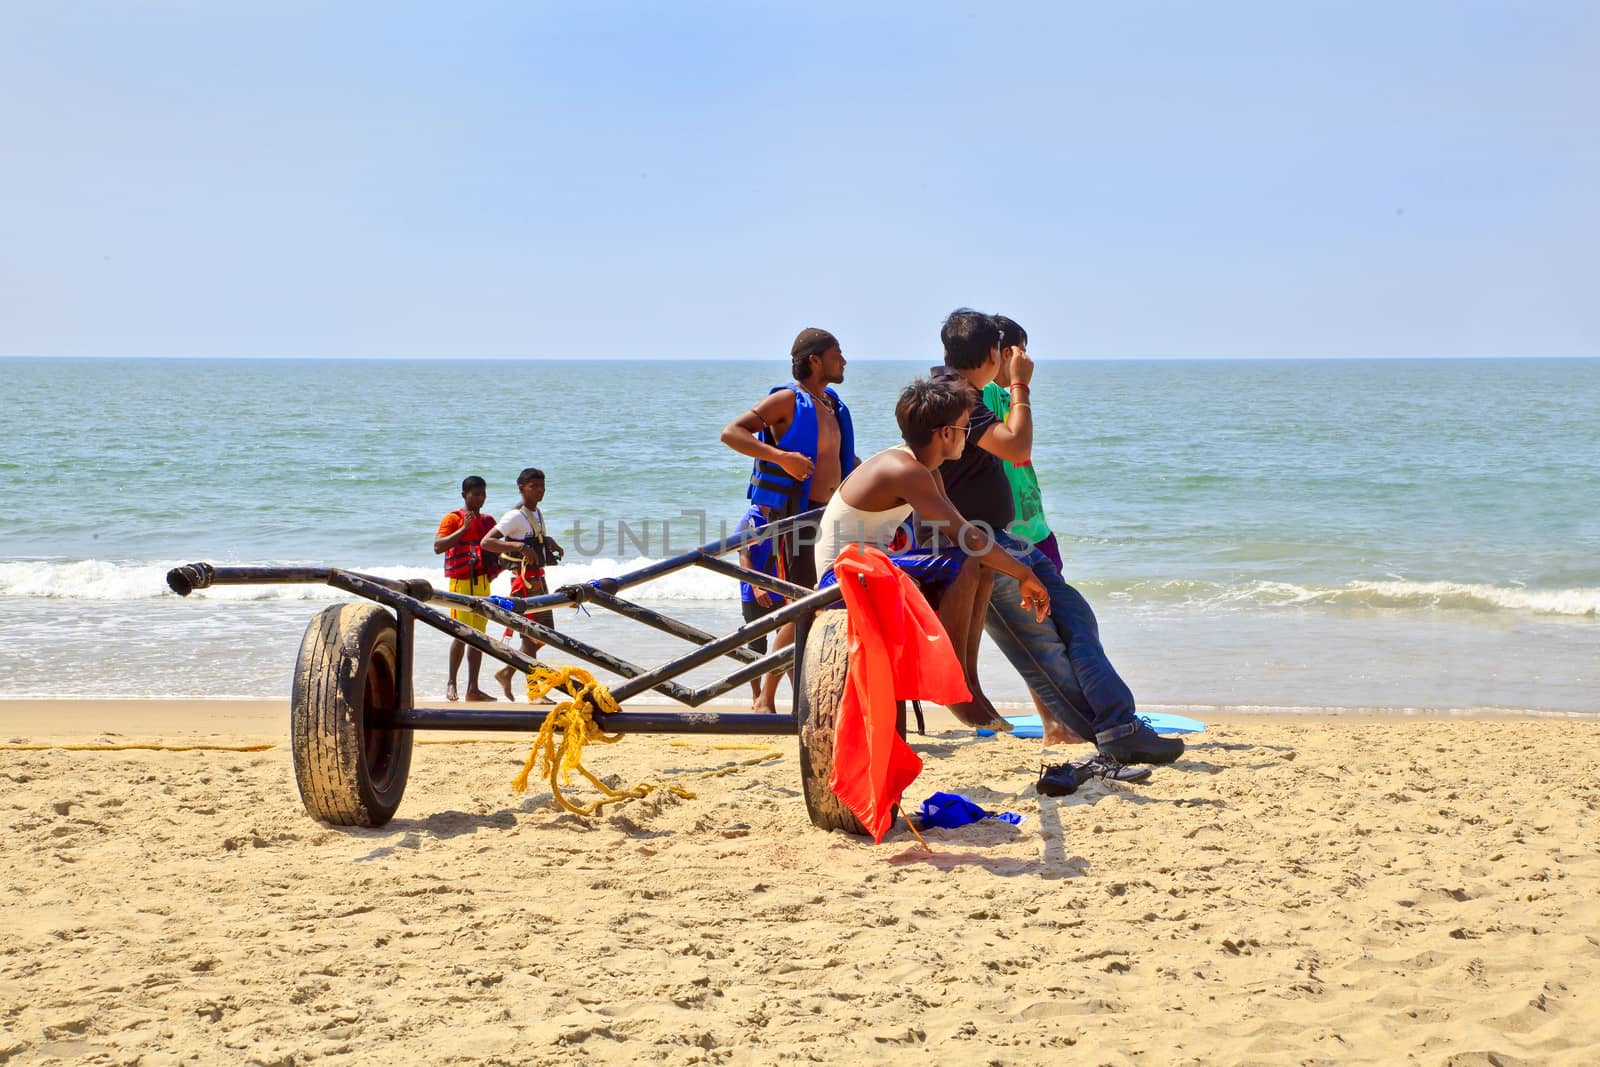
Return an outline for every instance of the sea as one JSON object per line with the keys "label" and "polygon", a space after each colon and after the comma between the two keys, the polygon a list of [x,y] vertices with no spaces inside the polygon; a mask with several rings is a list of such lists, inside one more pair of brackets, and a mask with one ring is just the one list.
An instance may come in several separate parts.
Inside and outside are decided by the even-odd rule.
{"label": "sea", "polygon": [[[1039,361],[1034,381],[1035,465],[1071,581],[1097,609],[1105,648],[1146,709],[1189,711],[1374,711],[1399,715],[1472,715],[1519,709],[1563,717],[1600,713],[1600,359]],[[718,537],[742,515],[749,462],[718,443],[719,430],[787,376],[785,361],[10,359],[0,360],[0,698],[287,698],[298,645],[310,616],[344,596],[321,584],[215,589],[179,599],[163,575],[177,563],[326,565],[443,582],[430,540],[468,473],[486,478],[493,513],[514,507],[516,472],[535,465],[547,473],[545,518],[570,552],[553,585],[615,575]],[[862,456],[895,444],[894,397],[928,362],[852,361],[840,390],[853,412]],[[734,581],[692,568],[638,589],[637,598],[715,633],[740,622]],[[687,649],[678,640],[593,607],[557,611],[558,627],[642,665],[663,662]],[[416,680],[419,701],[437,702],[445,686],[447,638],[422,629]],[[1021,706],[1027,695],[1014,670],[986,643],[982,671],[992,698]]]}

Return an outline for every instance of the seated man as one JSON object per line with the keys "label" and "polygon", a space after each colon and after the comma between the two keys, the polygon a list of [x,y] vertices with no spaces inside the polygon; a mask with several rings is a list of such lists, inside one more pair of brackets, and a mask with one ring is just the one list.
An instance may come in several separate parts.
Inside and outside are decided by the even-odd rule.
{"label": "seated man", "polygon": [[[1055,721],[1079,736],[1093,739],[1101,755],[1122,763],[1170,763],[1185,751],[1182,739],[1158,736],[1137,714],[1133,694],[1109,661],[1100,642],[1097,620],[1082,595],[1063,581],[1059,570],[1042,549],[1017,541],[1002,531],[996,537],[1049,592],[1051,622],[1016,606],[1007,571],[996,572],[989,601],[989,633]],[[945,351],[944,365],[933,369],[933,378],[965,387],[976,400],[997,375],[1002,359],[1008,361],[1011,399],[1005,424],[980,403],[974,410],[966,453],[942,471],[950,496],[968,517],[1004,531],[1016,515],[1010,484],[999,461],[1031,462],[1032,422],[1028,384],[1034,368],[1025,348],[1003,334],[1001,326],[990,316],[963,308],[948,316],[940,337]]]}
{"label": "seated man", "polygon": [[[850,545],[870,545],[887,550],[894,536],[914,509],[921,519],[957,533],[958,547],[944,551],[901,554],[892,558],[905,572],[930,584],[949,584],[938,596],[937,612],[958,654],[972,694],[982,693],[976,681],[975,643],[968,634],[983,627],[989,597],[980,595],[980,567],[992,567],[1016,580],[1021,604],[1041,621],[1048,610],[1048,594],[1029,569],[1001,549],[994,538],[966,521],[946,496],[937,468],[963,451],[974,396],[960,384],[917,379],[903,390],[895,409],[904,444],[875,455],[860,465],[833,494],[822,516],[815,554],[817,571],[824,574],[822,585],[830,584],[833,563]],[[1012,727],[985,702],[974,700],[953,705],[950,710],[966,724],[1002,730]]]}

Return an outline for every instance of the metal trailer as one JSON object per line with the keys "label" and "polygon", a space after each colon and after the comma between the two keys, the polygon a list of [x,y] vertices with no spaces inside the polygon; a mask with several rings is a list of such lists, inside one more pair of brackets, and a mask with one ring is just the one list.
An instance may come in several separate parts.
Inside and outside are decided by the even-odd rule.
{"label": "metal trailer", "polygon": [[[411,763],[415,730],[537,732],[552,709],[535,706],[417,707],[413,687],[415,624],[419,621],[525,673],[539,662],[452,618],[439,604],[468,609],[625,680],[609,690],[619,704],[652,690],[692,709],[771,671],[795,667],[793,714],[632,711],[593,715],[596,726],[610,733],[798,735],[802,792],[814,826],[863,834],[860,823],[829,789],[836,718],[848,671],[844,611],[823,611],[843,598],[837,586],[814,592],[720,558],[745,546],[769,540],[818,515],[812,512],[777,521],[612,578],[565,586],[531,598],[475,597],[437,590],[426,580],[393,580],[331,567],[217,566],[196,562],[169,570],[167,585],[181,597],[210,586],[321,582],[373,602],[332,605],[312,617],[301,643],[292,687],[290,734],[297,786],[309,815],[332,824],[373,827],[389,822],[401,802]],[[692,565],[737,578],[788,598],[786,605],[719,638],[618,594]],[[589,603],[688,641],[695,649],[654,668],[644,668],[525,616],[525,612]],[[673,679],[721,656],[737,661],[739,667],[722,679],[694,689]],[[797,624],[795,645],[760,656],[746,645],[790,622]]]}

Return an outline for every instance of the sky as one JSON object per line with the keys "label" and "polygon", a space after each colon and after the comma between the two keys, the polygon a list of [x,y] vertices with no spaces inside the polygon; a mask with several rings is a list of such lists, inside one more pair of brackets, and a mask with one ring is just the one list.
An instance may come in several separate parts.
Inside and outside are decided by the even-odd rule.
{"label": "sky", "polygon": [[832,329],[850,358],[936,358],[939,321],[961,304],[1009,314],[1027,326],[1036,358],[1600,356],[1600,3],[1578,2],[950,3],[253,3],[14,0],[0,7],[0,356],[529,358],[783,358],[801,326]]}

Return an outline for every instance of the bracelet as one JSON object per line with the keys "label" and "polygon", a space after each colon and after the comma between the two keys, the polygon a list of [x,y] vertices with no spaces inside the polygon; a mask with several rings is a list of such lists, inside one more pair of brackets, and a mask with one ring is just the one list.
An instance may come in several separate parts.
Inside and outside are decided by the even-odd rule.
{"label": "bracelet", "polygon": [[1027,401],[1013,401],[1010,405],[1012,409],[1027,407],[1025,408],[1031,408],[1031,404]]}
{"label": "bracelet", "polygon": [[1020,382],[1012,382],[1008,388],[1013,389],[1020,388],[1027,392],[1031,392],[1030,386],[1026,383],[1018,381]]}

